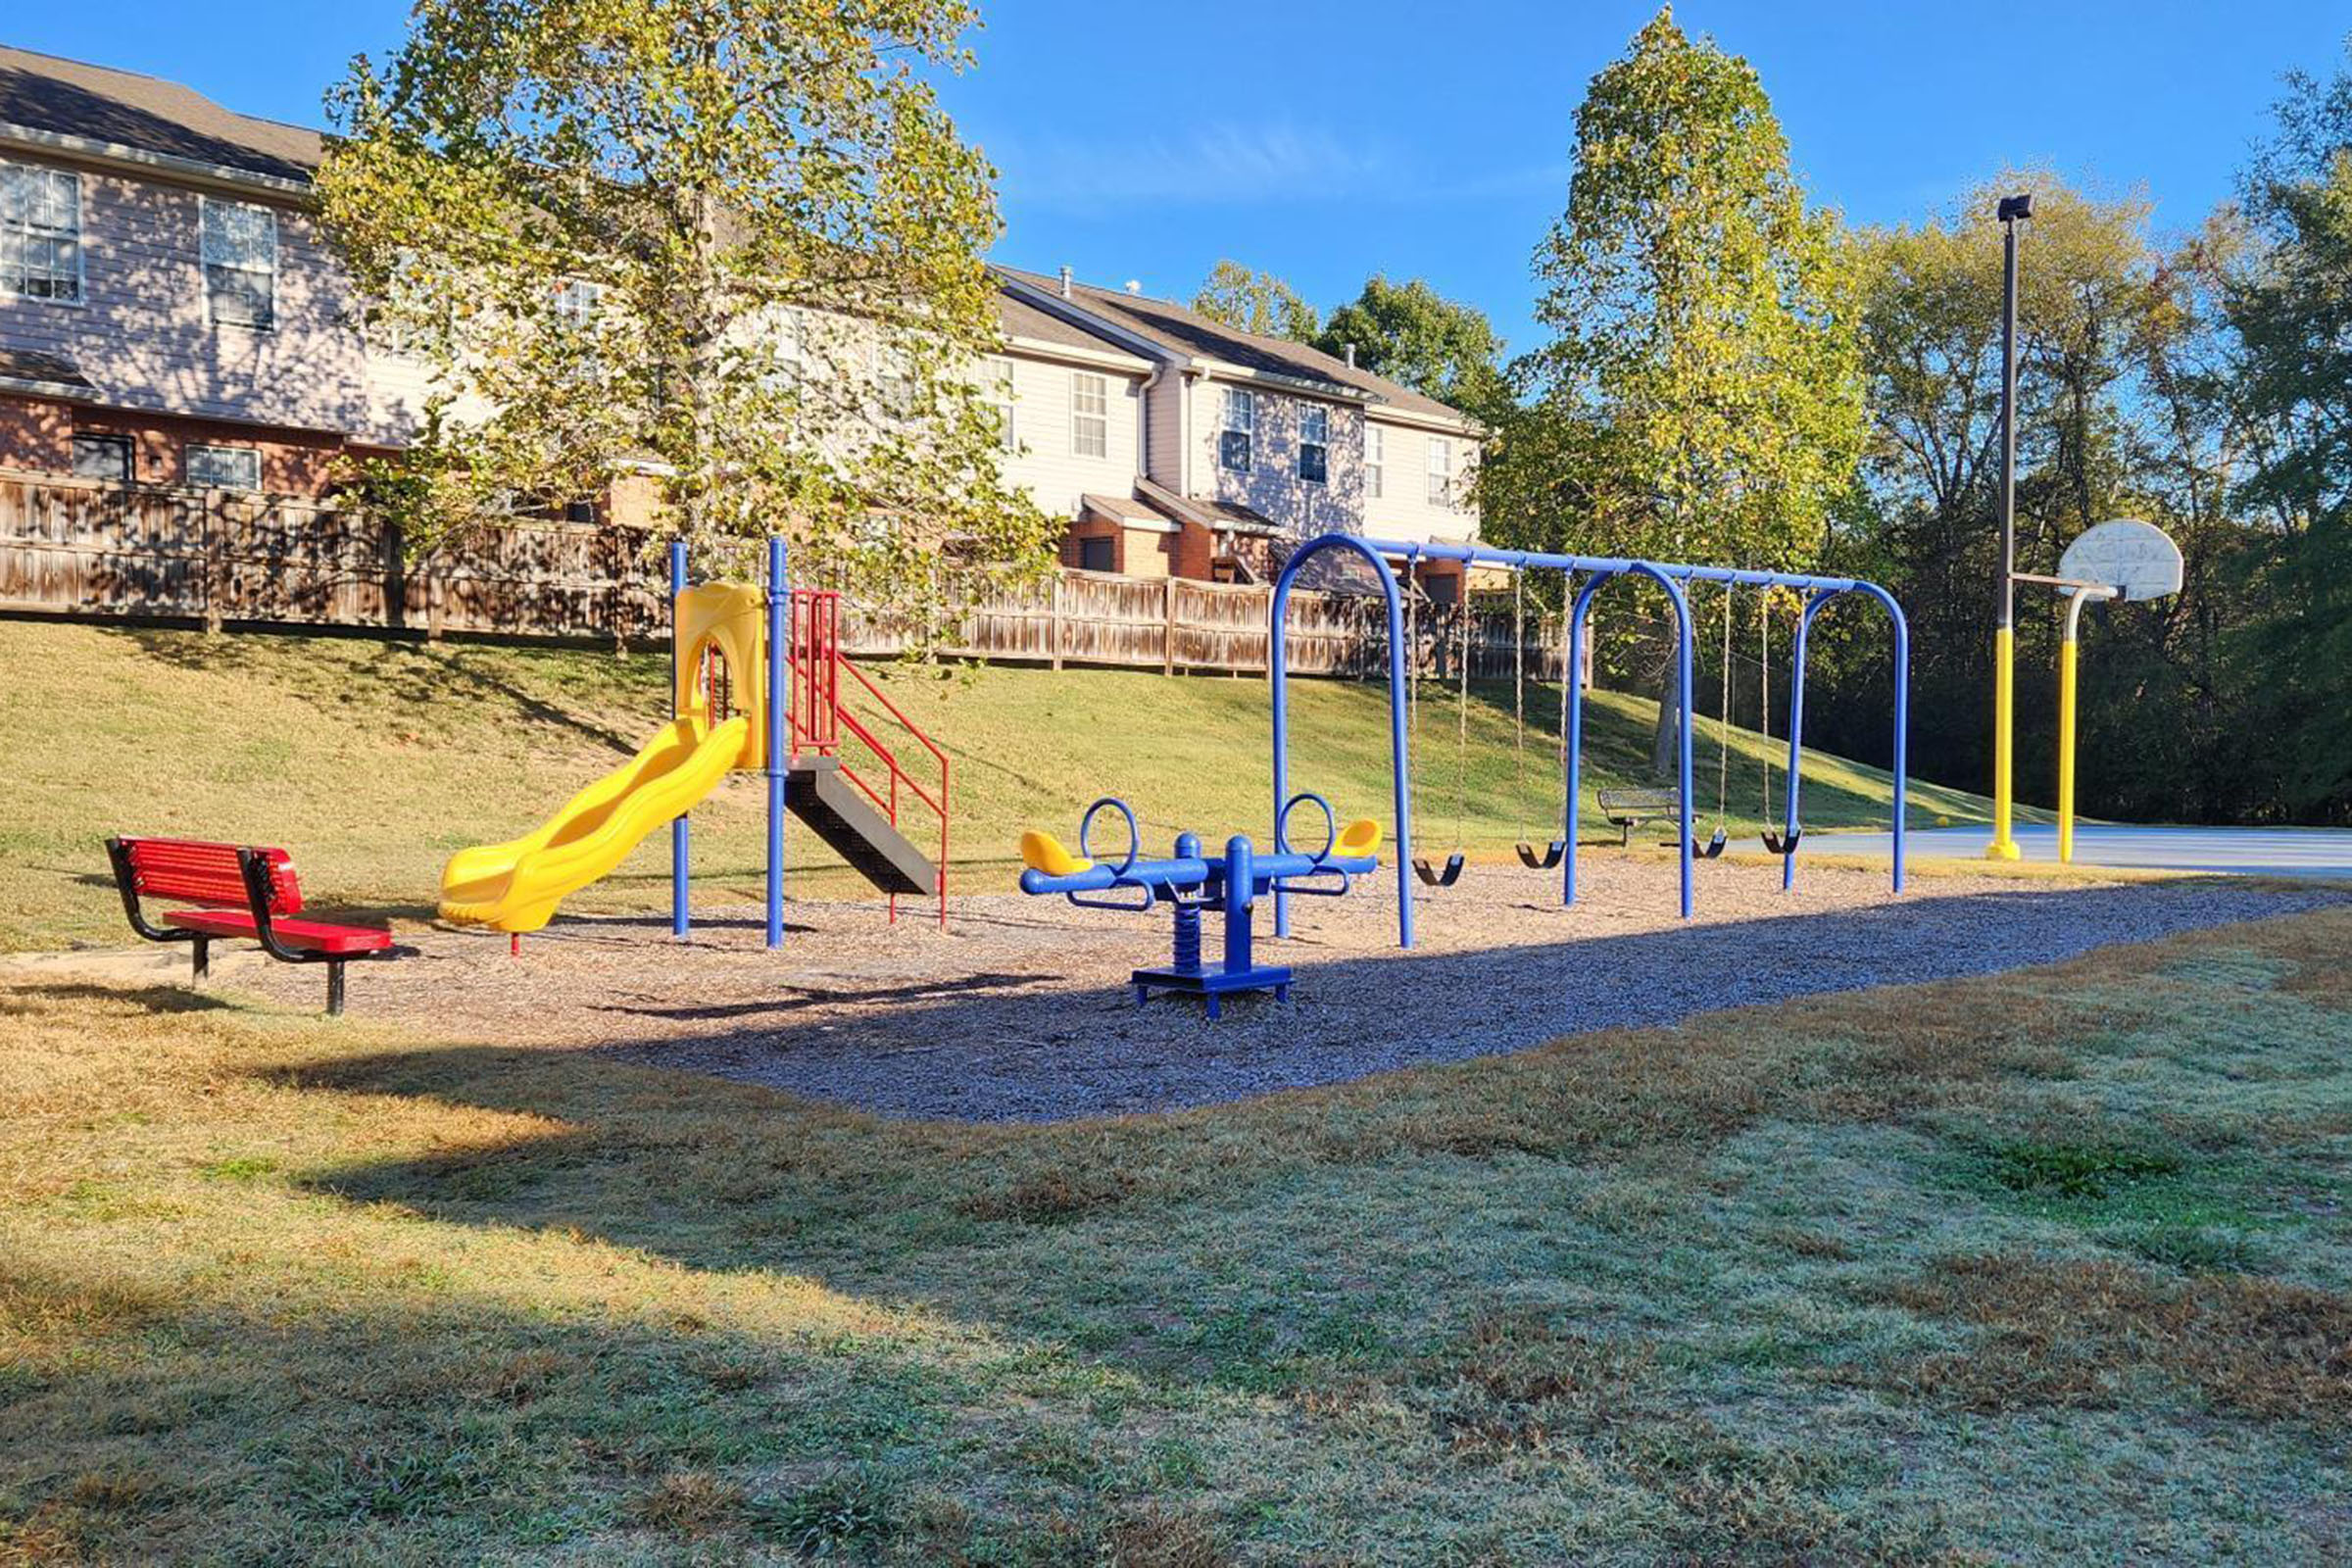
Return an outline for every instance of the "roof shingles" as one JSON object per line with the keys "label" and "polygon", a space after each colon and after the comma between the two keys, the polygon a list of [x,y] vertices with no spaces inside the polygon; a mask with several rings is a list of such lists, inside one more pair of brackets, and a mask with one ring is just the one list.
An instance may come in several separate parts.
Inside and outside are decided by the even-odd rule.
{"label": "roof shingles", "polygon": [[[1469,422],[1460,411],[1307,345],[1234,328],[1171,302],[1075,282],[1070,285],[1070,304],[1174,352],[1232,365],[1253,371],[1322,382],[1347,391],[1369,395],[1382,407],[1430,416]],[[1059,292],[1059,280],[1008,268],[997,269],[1004,275],[1050,294]]]}

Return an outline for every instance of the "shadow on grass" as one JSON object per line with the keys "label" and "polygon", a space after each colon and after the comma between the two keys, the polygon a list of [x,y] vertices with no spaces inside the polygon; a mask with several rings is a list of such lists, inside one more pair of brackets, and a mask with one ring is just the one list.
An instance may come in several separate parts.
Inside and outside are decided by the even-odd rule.
{"label": "shadow on grass", "polygon": [[[158,1014],[179,1014],[218,1011],[235,1007],[239,1004],[189,985],[155,984],[130,986],[90,982],[26,980],[10,986],[10,992],[51,1001],[127,1005]],[[0,1010],[7,1010],[6,999],[0,999]]]}

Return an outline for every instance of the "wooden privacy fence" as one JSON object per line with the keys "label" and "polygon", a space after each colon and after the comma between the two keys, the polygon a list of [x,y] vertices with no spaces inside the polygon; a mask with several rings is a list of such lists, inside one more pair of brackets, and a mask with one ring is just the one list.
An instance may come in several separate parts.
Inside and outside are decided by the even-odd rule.
{"label": "wooden privacy fence", "polygon": [[[481,527],[412,560],[397,527],[317,502],[240,493],[0,474],[0,611],[181,619],[208,625],[315,625],[414,632],[648,642],[667,636],[664,571],[641,534],[591,525],[520,521]],[[983,660],[1257,674],[1266,670],[1270,588],[1058,570],[1039,582],[1006,584],[975,572],[954,587],[941,654]],[[1376,596],[1299,591],[1291,596],[1287,641],[1291,669],[1301,674],[1368,677],[1386,670],[1386,609]],[[1424,675],[1456,675],[1466,615],[1473,676],[1509,679],[1515,664],[1510,612],[1422,605],[1415,619]],[[845,603],[843,650],[865,657],[903,654],[913,640],[901,619]],[[1562,664],[1558,616],[1529,616],[1523,631],[1528,676],[1554,680]]]}

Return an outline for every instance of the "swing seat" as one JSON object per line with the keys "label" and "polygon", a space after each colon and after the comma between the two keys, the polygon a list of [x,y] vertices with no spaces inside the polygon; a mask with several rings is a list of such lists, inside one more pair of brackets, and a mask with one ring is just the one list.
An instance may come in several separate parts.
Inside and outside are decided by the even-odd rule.
{"label": "swing seat", "polygon": [[1554,839],[1540,853],[1532,843],[1522,842],[1516,845],[1517,853],[1524,865],[1532,869],[1550,869],[1558,866],[1565,856],[1566,840]]}
{"label": "swing seat", "polygon": [[[1712,859],[1720,858],[1728,845],[1728,831],[1718,826],[1710,840],[1703,844],[1693,838],[1690,844],[1690,851],[1694,858]],[[1664,841],[1664,847],[1677,848],[1675,841]]]}
{"label": "swing seat", "polygon": [[1424,884],[1434,887],[1450,887],[1457,882],[1464,868],[1464,855],[1458,851],[1449,855],[1442,870],[1435,867],[1427,858],[1416,858],[1413,861],[1414,870]]}
{"label": "swing seat", "polygon": [[1794,854],[1804,830],[1799,826],[1785,837],[1769,828],[1761,833],[1762,842],[1768,853],[1785,857]]}

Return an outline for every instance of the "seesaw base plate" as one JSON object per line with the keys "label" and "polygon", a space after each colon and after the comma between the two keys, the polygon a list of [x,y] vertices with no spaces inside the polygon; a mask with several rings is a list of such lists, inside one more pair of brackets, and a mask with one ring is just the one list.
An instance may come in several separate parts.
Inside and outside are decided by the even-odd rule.
{"label": "seesaw base plate", "polygon": [[1228,994],[1256,991],[1272,991],[1279,1002],[1287,1003],[1294,973],[1289,966],[1260,965],[1238,971],[1176,968],[1168,967],[1138,969],[1131,974],[1139,1008],[1154,990],[1195,995],[1203,998],[1210,1020],[1219,1017],[1219,998]]}

